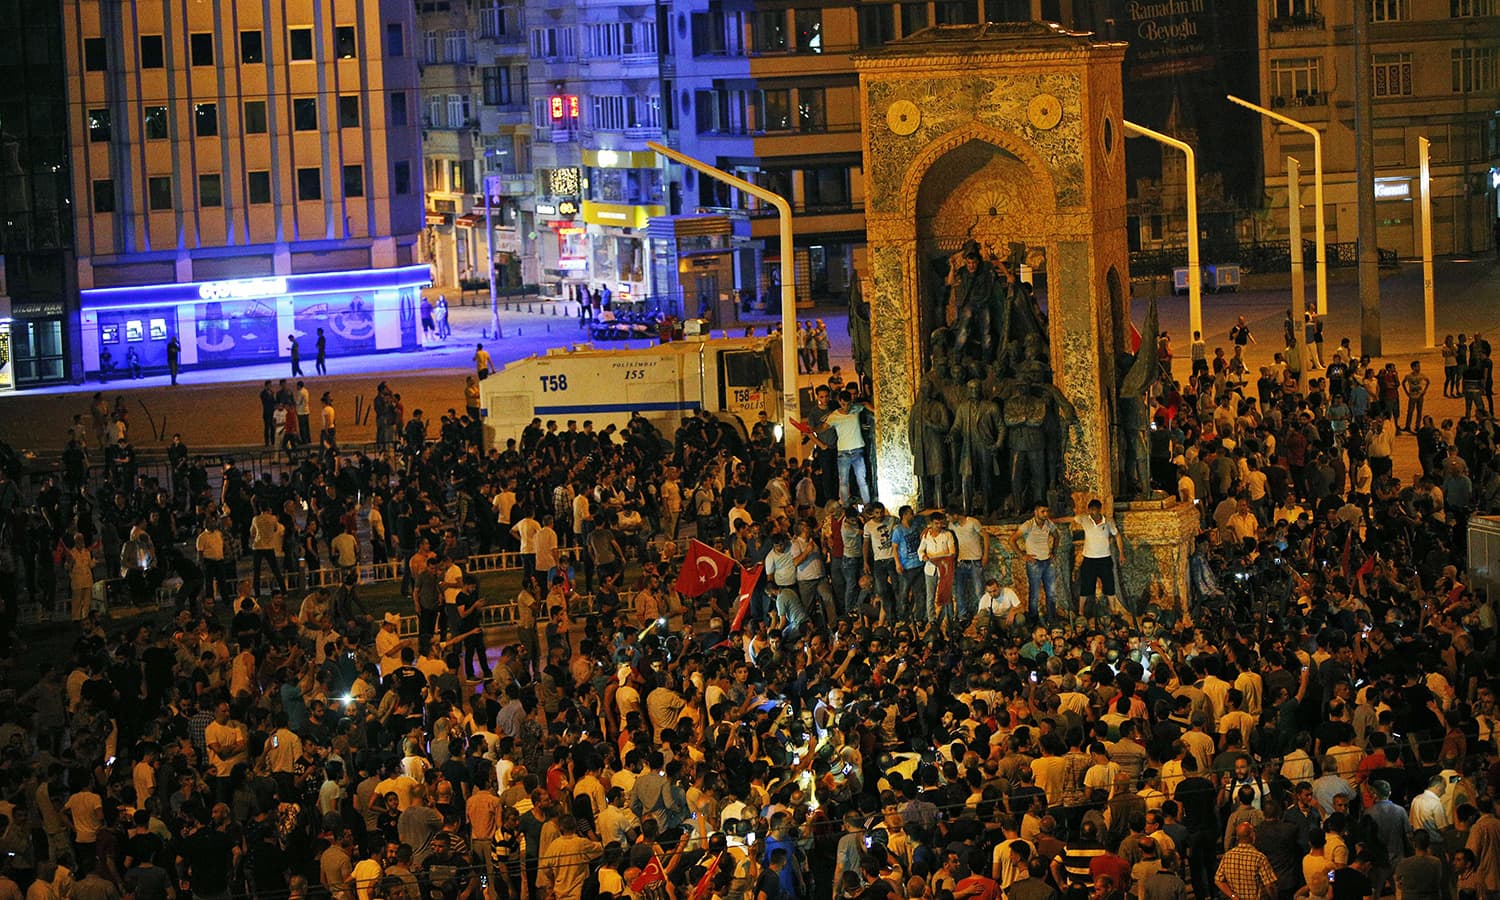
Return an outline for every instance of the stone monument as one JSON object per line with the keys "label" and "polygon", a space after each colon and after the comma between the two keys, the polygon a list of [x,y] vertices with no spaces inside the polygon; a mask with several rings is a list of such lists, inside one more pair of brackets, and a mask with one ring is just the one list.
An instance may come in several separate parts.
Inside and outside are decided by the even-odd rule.
{"label": "stone monument", "polygon": [[[1015,519],[1027,513],[1016,506],[1039,496],[1062,513],[1087,497],[1099,497],[1108,510],[1127,490],[1121,480],[1117,408],[1123,387],[1117,366],[1128,365],[1128,261],[1121,68],[1125,47],[1039,22],[932,27],[856,58],[863,120],[869,279],[870,364],[875,388],[878,494],[888,504],[933,501],[947,483],[947,499]],[[1149,585],[1173,597],[1186,596],[1186,562],[1197,520],[1196,510],[1150,499],[1115,508],[1131,544],[1125,580],[1137,595]],[[939,398],[947,402],[955,428],[966,414],[992,420],[991,402],[1001,408],[997,441],[971,457],[933,462],[933,447],[915,448]],[[1022,279],[1023,266],[1045,274],[1044,304]],[[1003,558],[1009,527],[1000,525],[991,535]]]}

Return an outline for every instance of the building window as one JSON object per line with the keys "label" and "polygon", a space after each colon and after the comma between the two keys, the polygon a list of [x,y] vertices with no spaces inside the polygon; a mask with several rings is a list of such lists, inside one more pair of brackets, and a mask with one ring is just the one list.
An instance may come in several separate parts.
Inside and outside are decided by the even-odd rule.
{"label": "building window", "polygon": [[1272,19],[1304,19],[1317,14],[1317,4],[1312,0],[1274,0]]}
{"label": "building window", "polygon": [[316,201],[321,200],[321,169],[316,167],[296,169],[298,197],[299,201]]}
{"label": "building window", "polygon": [[1452,65],[1452,88],[1455,93],[1493,90],[1496,85],[1496,67],[1497,51],[1495,47],[1478,47],[1456,48],[1451,51]]}
{"label": "building window", "polygon": [[458,129],[470,126],[472,117],[471,110],[471,97],[466,94],[448,94],[447,99],[447,127]]}
{"label": "building window", "polygon": [[363,176],[363,165],[344,165],[342,171],[344,197],[364,197]]}
{"label": "building window", "polygon": [[889,4],[861,5],[858,10],[859,45],[863,48],[878,47],[896,39],[894,6]]}
{"label": "building window", "polygon": [[309,61],[314,59],[314,51],[313,34],[311,28],[291,28],[289,32],[290,59],[294,61]]}
{"label": "building window", "polygon": [[718,9],[712,9],[706,12],[692,13],[692,51],[694,56],[711,56],[722,55],[727,52],[727,27],[724,12]]}
{"label": "building window", "polygon": [[628,55],[645,54],[655,54],[657,50],[657,28],[655,19],[637,22],[625,23],[623,30],[623,52]]}
{"label": "building window", "polygon": [[111,213],[115,211],[116,206],[114,190],[114,183],[112,179],[97,179],[92,182],[92,189],[93,209],[95,213]]}
{"label": "building window", "polygon": [[787,50],[789,46],[787,30],[787,16],[785,10],[764,10],[754,14],[752,34],[753,49],[760,52],[782,52]]}
{"label": "building window", "polygon": [[389,120],[391,126],[407,126],[408,120],[407,94],[403,92],[392,92],[389,96]]}
{"label": "building window", "polygon": [[1320,60],[1315,58],[1272,59],[1271,66],[1272,93],[1274,98],[1273,105],[1284,105],[1299,97],[1305,97],[1321,93],[1320,70]]}
{"label": "building window", "polygon": [[250,204],[255,205],[269,204],[271,200],[271,181],[269,171],[249,171],[247,175],[247,197]]}
{"label": "building window", "polygon": [[294,98],[293,103],[293,125],[295,131],[316,131],[318,127],[318,115],[316,98]]}
{"label": "building window", "polygon": [[169,139],[169,130],[168,111],[166,106],[146,106],[143,112],[143,132],[146,140],[164,140]]}
{"label": "building window", "polygon": [[267,105],[265,101],[256,100],[244,102],[244,133],[249,134],[260,134],[267,133],[268,127]]}
{"label": "building window", "polygon": [[846,210],[851,204],[850,181],[850,170],[842,165],[804,169],[805,206],[810,210],[823,209]]}
{"label": "building window", "polygon": [[929,22],[927,4],[922,2],[901,3],[901,33],[903,37],[908,36],[928,26]]}
{"label": "building window", "polygon": [[139,66],[143,69],[159,69],[164,67],[164,54],[163,39],[161,35],[142,35],[139,40]]}
{"label": "building window", "polygon": [[1378,97],[1412,96],[1412,53],[1395,53],[1393,54],[1375,54],[1373,59],[1372,80],[1373,96]]}
{"label": "building window", "polygon": [[531,57],[539,59],[573,59],[576,54],[574,33],[569,27],[550,27],[531,30]]}
{"label": "building window", "polygon": [[149,209],[154,211],[169,210],[173,208],[172,178],[168,176],[151,176],[147,181]]}
{"label": "building window", "polygon": [[445,35],[444,48],[447,61],[459,63],[470,61],[468,31],[461,29],[448,29]]}
{"label": "building window", "polygon": [[484,38],[492,38],[500,36],[506,33],[504,22],[504,12],[500,0],[481,0],[479,7],[479,37]]}
{"label": "building window", "polygon": [[934,7],[936,25],[974,24],[978,23],[978,10],[976,0],[938,0]]}
{"label": "building window", "polygon": [[84,38],[84,62],[86,71],[105,71],[107,67],[107,46],[104,38],[100,37]]}
{"label": "building window", "polygon": [[1409,0],[1370,0],[1370,21],[1373,23],[1403,21],[1409,19]]}
{"label": "building window", "polygon": [[823,49],[822,40],[822,9],[799,9],[794,12],[794,21],[796,33],[797,51],[803,53],[821,53]]}
{"label": "building window", "polygon": [[360,99],[359,95],[342,95],[338,99],[339,128],[359,128],[361,122]]}
{"label": "building window", "polygon": [[191,65],[196,67],[211,66],[215,65],[214,42],[214,37],[212,33],[192,33],[189,40]]}
{"label": "building window", "polygon": [[1029,0],[985,0],[985,22],[1027,22],[1031,20]]}
{"label": "building window", "polygon": [[240,55],[242,64],[261,64],[264,60],[263,33],[258,30],[240,31]]}
{"label": "building window", "polygon": [[1495,5],[1494,0],[1450,0],[1450,17],[1474,17],[1491,16],[1495,14]]}
{"label": "building window", "polygon": [[826,130],[827,125],[825,88],[798,88],[798,130],[804,132],[821,132]]}
{"label": "building window", "polygon": [[619,56],[622,52],[622,31],[623,27],[621,23],[601,23],[588,26],[589,44],[590,54],[595,57],[608,57]]}
{"label": "building window", "polygon": [[411,167],[409,161],[396,161],[393,167],[393,192],[397,195],[406,195],[411,193]]}
{"label": "building window", "polygon": [[356,30],[354,26],[336,26],[334,38],[335,44],[335,56],[339,59],[351,59],[357,57],[357,47]]}
{"label": "building window", "polygon": [[387,23],[386,28],[386,57],[391,58],[399,58],[404,57],[404,32],[401,23]]}
{"label": "building window", "polygon": [[110,111],[106,109],[90,109],[88,113],[88,123],[89,141],[94,142],[108,142],[111,138],[111,124]]}
{"label": "building window", "polygon": [[223,206],[221,178],[220,174],[203,174],[198,177],[198,185],[199,207],[214,208]]}
{"label": "building window", "polygon": [[440,52],[440,44],[438,34],[434,29],[423,32],[423,52],[422,56],[424,63],[433,64],[439,62]]}
{"label": "building window", "polygon": [[764,131],[769,132],[783,132],[792,130],[791,94],[789,89],[774,89],[764,91],[763,95],[764,113]]}
{"label": "building window", "polygon": [[218,135],[217,114],[217,105],[212,103],[203,103],[194,105],[195,134],[199,137],[209,137]]}

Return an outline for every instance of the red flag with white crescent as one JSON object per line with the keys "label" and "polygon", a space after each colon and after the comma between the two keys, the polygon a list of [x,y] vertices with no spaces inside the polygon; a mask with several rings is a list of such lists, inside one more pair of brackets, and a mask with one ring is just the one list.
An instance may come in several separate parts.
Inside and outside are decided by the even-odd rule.
{"label": "red flag with white crescent", "polygon": [[653,884],[664,883],[666,879],[664,868],[658,856],[653,855],[650,861],[637,877],[630,882],[631,891],[639,895]]}
{"label": "red flag with white crescent", "polygon": [[724,585],[734,564],[734,560],[729,556],[702,542],[695,539],[690,542],[687,554],[675,584],[676,592],[689,597],[696,597]]}
{"label": "red flag with white crescent", "polygon": [[742,572],[740,590],[736,612],[730,630],[730,634],[739,633],[742,629],[750,607],[750,600],[756,585],[760,579],[764,569],[763,563]]}
{"label": "red flag with white crescent", "polygon": [[708,866],[704,875],[691,890],[688,900],[705,900],[712,895],[713,882],[720,866],[721,856],[715,856]]}

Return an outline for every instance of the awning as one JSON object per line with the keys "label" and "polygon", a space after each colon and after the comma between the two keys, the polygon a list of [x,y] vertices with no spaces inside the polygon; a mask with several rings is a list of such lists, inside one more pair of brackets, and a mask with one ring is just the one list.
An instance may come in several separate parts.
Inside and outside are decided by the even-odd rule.
{"label": "awning", "polygon": [[690,237],[731,235],[732,228],[729,216],[720,214],[687,214],[674,216],[660,216],[651,219],[647,227],[648,236],[654,238],[669,239]]}
{"label": "awning", "polygon": [[481,226],[484,216],[475,214],[467,214],[456,217],[454,224],[460,227],[471,228]]}
{"label": "awning", "polygon": [[431,211],[427,211],[425,217],[425,224],[429,226],[441,226],[447,224],[448,220],[446,214]]}

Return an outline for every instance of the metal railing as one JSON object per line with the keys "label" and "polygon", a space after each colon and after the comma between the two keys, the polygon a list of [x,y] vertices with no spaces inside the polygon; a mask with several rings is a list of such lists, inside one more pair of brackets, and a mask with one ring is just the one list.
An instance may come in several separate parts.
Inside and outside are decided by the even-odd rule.
{"label": "metal railing", "polygon": [[[1245,273],[1285,272],[1290,270],[1290,240],[1280,240],[1253,242],[1216,241],[1204,242],[1199,254],[1206,263],[1230,263],[1239,265]],[[1169,247],[1158,249],[1133,251],[1130,255],[1131,278],[1171,277],[1173,269],[1187,266],[1186,247]],[[1327,260],[1329,268],[1347,268],[1357,266],[1358,247],[1356,241],[1327,244]],[[1381,268],[1399,267],[1398,253],[1391,249],[1378,249]],[[1315,254],[1316,241],[1303,239],[1304,259],[1312,259]]]}

